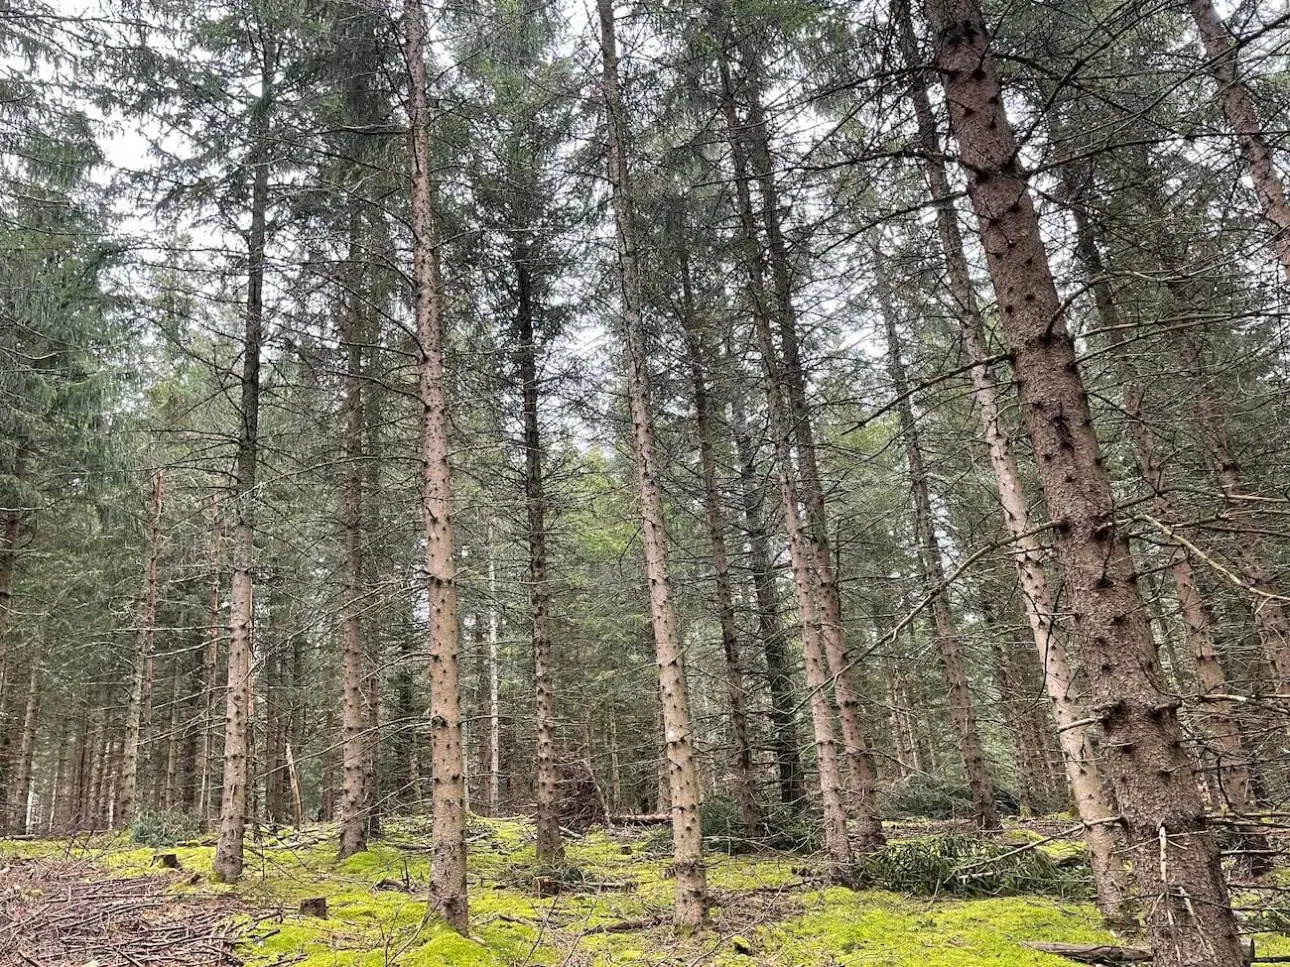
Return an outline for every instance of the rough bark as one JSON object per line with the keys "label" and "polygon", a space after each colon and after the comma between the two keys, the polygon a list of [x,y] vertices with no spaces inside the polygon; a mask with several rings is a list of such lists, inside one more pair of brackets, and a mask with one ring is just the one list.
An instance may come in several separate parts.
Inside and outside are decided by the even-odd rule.
{"label": "rough bark", "polygon": [[775,757],[781,804],[797,809],[805,805],[805,780],[801,758],[794,683],[786,630],[780,618],[780,607],[763,510],[762,483],[758,469],[756,449],[749,432],[742,399],[735,398],[731,406],[731,429],[739,465],[740,492],[760,638],[766,669],[772,731],[770,743]]}
{"label": "rough bark", "polygon": [[[1074,725],[1087,719],[1083,698],[1075,683],[1073,665],[1065,635],[1057,625],[1043,561],[1044,556],[1018,466],[1011,434],[1001,415],[1000,392],[985,359],[989,356],[984,326],[971,278],[923,71],[914,73],[910,89],[924,155],[923,169],[936,210],[937,226],[960,335],[972,364],[970,376],[1005,525],[1012,540],[1024,614],[1029,625],[1056,721],[1066,774],[1095,869],[1099,908],[1112,920],[1125,920],[1128,883],[1118,855],[1115,830],[1105,821],[1115,814],[1098,767],[1089,727]],[[896,6],[903,56],[912,70],[920,63],[909,8],[902,3]]]}
{"label": "rough bark", "polygon": [[707,896],[699,812],[699,779],[695,759],[684,663],[668,571],[668,552],[649,394],[648,358],[642,317],[642,293],[634,203],[627,159],[628,130],[619,84],[619,64],[612,0],[597,0],[598,7],[608,141],[608,171],[616,229],[616,244],[623,330],[627,359],[628,390],[656,657],[659,674],[671,800],[676,887],[673,924],[681,931],[694,929],[706,922]]}
{"label": "rough bark", "polygon": [[1239,77],[1237,46],[1211,0],[1189,0],[1189,7],[1209,60],[1207,66],[1219,85],[1219,95],[1229,122],[1239,138],[1262,213],[1274,230],[1270,244],[1290,281],[1290,208],[1283,183],[1264,133],[1258,110],[1248,89]]}
{"label": "rough bark", "polygon": [[[1238,812],[1246,808],[1253,788],[1248,755],[1233,704],[1215,697],[1232,694],[1216,645],[1212,619],[1202,595],[1187,547],[1175,539],[1167,543],[1167,566],[1172,577],[1188,645],[1195,662],[1198,686],[1205,703],[1206,733],[1217,749],[1219,786],[1227,803]],[[1121,386],[1124,422],[1141,478],[1150,490],[1152,514],[1170,533],[1182,522],[1172,497],[1167,471],[1144,411],[1145,390],[1121,351],[1112,353]],[[1078,196],[1074,180],[1067,176],[1065,187],[1074,220],[1077,254],[1090,281],[1101,328],[1110,333],[1123,333],[1119,311],[1090,220]]]}
{"label": "rough bark", "polygon": [[936,59],[1000,310],[1002,327],[1013,356],[1022,408],[1034,449],[1093,702],[1106,737],[1103,755],[1127,837],[1128,850],[1160,967],[1238,967],[1243,959],[1215,841],[1182,747],[1175,699],[1167,692],[1125,535],[1117,526],[1113,493],[1096,436],[1089,404],[1048,261],[979,4],[974,0],[930,0],[928,7],[936,40]]}
{"label": "rough bark", "polygon": [[884,320],[888,350],[888,370],[897,399],[906,454],[918,547],[926,592],[930,597],[938,654],[947,686],[950,717],[973,804],[973,820],[981,829],[999,829],[1000,821],[960,646],[959,636],[952,617],[928,480],[909,384],[903,360],[890,287],[880,247],[874,246],[874,254],[879,307]]}
{"label": "rough bark", "polygon": [[248,239],[248,269],[241,385],[241,418],[233,485],[234,526],[224,740],[224,763],[218,839],[212,869],[216,880],[232,883],[241,879],[248,796],[252,670],[253,579],[256,489],[258,462],[261,354],[263,339],[263,291],[265,272],[269,184],[268,131],[273,104],[276,67],[272,39],[267,39],[262,54],[261,96],[253,107],[251,126],[251,221]]}
{"label": "rough bark", "polygon": [[518,341],[517,361],[522,393],[524,465],[523,479],[527,519],[532,647],[534,655],[536,844],[538,866],[554,867],[563,861],[564,851],[560,830],[558,765],[555,750],[555,725],[552,648],[551,595],[547,546],[546,502],[540,412],[540,393],[532,272],[527,251],[520,248],[514,257],[518,296],[516,321]]}
{"label": "rough bark", "polygon": [[412,188],[411,205],[416,332],[419,345],[419,396],[422,409],[421,450],[424,462],[422,496],[427,557],[430,639],[432,798],[433,814],[431,904],[436,913],[463,936],[469,929],[466,876],[466,795],[461,730],[457,591],[452,536],[452,501],[447,406],[443,365],[444,316],[440,255],[441,239],[433,200],[429,129],[430,118],[424,45],[425,31],[421,0],[407,0],[402,13],[409,78],[408,108]]}

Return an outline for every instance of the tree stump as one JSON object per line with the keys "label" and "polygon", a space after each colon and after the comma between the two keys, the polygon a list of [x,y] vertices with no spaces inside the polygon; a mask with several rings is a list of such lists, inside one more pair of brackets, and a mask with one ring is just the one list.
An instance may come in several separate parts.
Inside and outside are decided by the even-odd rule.
{"label": "tree stump", "polygon": [[158,855],[154,858],[154,862],[158,864],[163,868],[168,869],[180,870],[182,867],[175,853],[163,853]]}
{"label": "tree stump", "polygon": [[302,915],[312,916],[322,918],[327,918],[328,914],[327,903],[326,897],[314,897],[312,898],[306,898],[301,900],[299,910]]}

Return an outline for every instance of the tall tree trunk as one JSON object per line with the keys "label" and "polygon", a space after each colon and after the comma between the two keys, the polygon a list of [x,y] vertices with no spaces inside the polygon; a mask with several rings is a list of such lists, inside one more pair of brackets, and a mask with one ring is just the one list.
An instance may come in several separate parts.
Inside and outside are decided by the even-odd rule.
{"label": "tall tree trunk", "polygon": [[179,661],[175,659],[172,663],[171,689],[166,730],[166,739],[161,800],[163,810],[170,811],[176,808],[179,800],[180,786],[179,766],[181,742],[184,731],[181,724],[181,712],[183,676]]}
{"label": "tall tree trunk", "polygon": [[1115,830],[1107,821],[1115,813],[1101,775],[1088,726],[1076,724],[1087,720],[1082,696],[1077,687],[1065,636],[1056,625],[1053,602],[1043,564],[1043,550],[1035,528],[1009,430],[1002,417],[999,391],[986,360],[988,356],[985,328],[968,266],[951,189],[932,112],[924,72],[916,69],[920,65],[912,21],[906,3],[895,5],[903,56],[913,73],[910,90],[924,156],[923,169],[935,207],[939,236],[961,338],[972,363],[970,375],[1005,525],[1012,540],[1024,614],[1031,629],[1057,726],[1067,779],[1082,823],[1097,886],[1099,908],[1113,921],[1125,920],[1128,884],[1123,864],[1118,857]]}
{"label": "tall tree trunk", "polygon": [[1219,852],[1182,747],[1175,699],[1167,692],[1125,535],[1118,529],[1110,479],[1103,462],[1088,401],[1020,158],[978,0],[930,0],[928,6],[936,39],[936,59],[998,302],[1003,330],[1013,354],[1022,406],[1035,452],[1056,545],[1097,716],[1107,739],[1102,751],[1126,834],[1129,856],[1145,906],[1158,967],[1238,967],[1244,959],[1221,868]]}
{"label": "tall tree trunk", "polygon": [[[1229,804],[1239,812],[1247,806],[1252,786],[1248,756],[1232,703],[1215,697],[1232,693],[1215,643],[1213,622],[1198,584],[1187,548],[1175,539],[1167,544],[1167,563],[1174,585],[1189,648],[1193,656],[1201,695],[1207,699],[1205,713],[1209,738],[1220,748],[1219,783]],[[1182,521],[1170,493],[1168,475],[1143,408],[1145,391],[1122,351],[1116,350],[1114,359],[1120,383],[1126,428],[1140,474],[1150,491],[1153,516],[1171,533]],[[1111,333],[1123,333],[1118,307],[1103,262],[1092,225],[1069,171],[1065,177],[1065,189],[1075,223],[1076,249],[1093,291],[1101,329]]]}
{"label": "tall tree trunk", "polygon": [[40,699],[40,672],[39,663],[33,660],[29,674],[26,697],[26,702],[18,745],[14,752],[9,797],[10,814],[8,828],[20,834],[29,833],[29,820],[28,807],[32,786],[34,753],[39,721]]}
{"label": "tall tree trunk", "polygon": [[253,108],[251,124],[251,221],[248,239],[248,270],[241,389],[241,425],[238,439],[234,487],[233,561],[230,600],[230,627],[225,710],[224,761],[218,841],[211,871],[220,882],[236,883],[242,876],[244,836],[247,814],[251,731],[253,584],[256,488],[259,436],[260,376],[264,310],[263,306],[269,190],[268,133],[273,104],[276,61],[273,39],[266,38],[262,58],[261,94]]}
{"label": "tall tree trunk", "polygon": [[444,317],[440,256],[441,239],[432,197],[429,136],[430,119],[424,46],[425,31],[421,0],[406,0],[403,13],[409,80],[408,107],[412,185],[413,274],[416,327],[419,350],[419,395],[422,408],[423,508],[427,552],[430,640],[432,795],[433,813],[431,907],[462,935],[468,932],[469,918],[466,879],[466,799],[461,735],[459,650],[456,581],[452,539],[448,420],[443,368]]}
{"label": "tall tree trunk", "polygon": [[[0,748],[7,747],[11,741],[9,734],[13,724],[7,716],[10,678],[12,673],[13,656],[9,647],[9,635],[13,614],[13,593],[17,569],[18,543],[23,517],[23,508],[15,506],[0,510]],[[12,471],[14,482],[20,486],[27,473],[29,450],[25,442],[20,440],[17,444]]]}
{"label": "tall tree trunk", "polygon": [[[736,200],[741,230],[740,243],[745,261],[755,343],[762,358],[772,433],[775,443],[781,495],[802,619],[804,651],[819,646],[827,663],[838,705],[845,760],[863,850],[877,849],[884,842],[871,773],[842,632],[840,604],[826,538],[821,542],[822,524],[816,533],[803,521],[799,507],[806,506],[809,519],[813,499],[808,492],[803,502],[801,489],[811,477],[817,490],[813,444],[809,437],[809,414],[803,412],[799,424],[794,406],[793,383],[775,345],[770,323],[771,304],[764,281],[763,262],[749,189],[748,153],[737,112],[734,86],[727,65],[722,62],[723,108],[735,175]],[[844,864],[840,843],[837,851],[831,850],[836,878],[850,877],[849,846]],[[833,743],[831,720],[825,736],[817,731],[824,721],[812,711],[818,750]],[[781,331],[795,329],[795,321],[782,321],[791,310],[780,305]],[[807,654],[808,688],[818,688],[809,678],[811,659]],[[837,820],[826,817],[826,831],[837,826]],[[821,786],[829,781],[821,771]],[[798,445],[794,462],[793,440]],[[823,515],[822,497],[817,511]],[[820,679],[827,689],[829,677]]]}
{"label": "tall tree trunk", "polygon": [[364,692],[366,665],[363,644],[362,610],[364,605],[363,572],[364,472],[363,347],[366,338],[362,315],[363,270],[360,264],[362,219],[356,212],[350,215],[347,275],[342,312],[342,339],[346,353],[344,388],[345,437],[344,448],[346,464],[341,509],[344,555],[344,579],[341,626],[342,662],[342,788],[340,816],[339,858],[344,859],[367,848],[367,831],[364,772],[368,741],[365,731]]}
{"label": "tall tree trunk", "polygon": [[638,256],[634,201],[627,159],[629,136],[620,90],[613,0],[598,0],[603,76],[603,94],[607,117],[609,178],[615,217],[619,283],[628,370],[628,387],[647,572],[668,759],[676,885],[674,923],[679,930],[695,929],[706,921],[707,900],[699,811],[699,787],[682,652],[668,572],[668,551],[649,397],[649,367],[641,314],[642,286]]}
{"label": "tall tree trunk", "polygon": [[204,708],[201,722],[200,760],[198,764],[199,784],[197,812],[203,823],[209,822],[215,815],[214,781],[217,757],[216,744],[216,717],[219,704],[219,661],[221,634],[220,611],[221,561],[221,536],[217,497],[211,496],[211,570],[210,596],[207,611],[207,632],[203,658],[202,697]]}
{"label": "tall tree trunk", "polygon": [[163,495],[163,472],[159,470],[154,474],[147,535],[148,556],[145,567],[144,604],[138,648],[135,659],[125,725],[124,751],[118,789],[120,807],[117,817],[124,826],[133,821],[137,813],[138,779],[141,744],[142,725],[150,716],[150,700],[154,668],[155,632],[157,621],[157,568]]}
{"label": "tall tree trunk", "polygon": [[555,750],[555,716],[553,699],[551,597],[547,544],[546,505],[540,418],[540,399],[532,276],[528,253],[521,245],[514,256],[518,295],[517,317],[518,365],[522,394],[524,457],[524,486],[528,531],[530,600],[534,667],[536,756],[535,770],[537,857],[538,866],[554,867],[563,861],[564,851],[560,829],[558,766]]}
{"label": "tall tree trunk", "polygon": [[739,465],[741,501],[748,545],[759,632],[766,667],[772,731],[770,743],[775,755],[781,804],[799,810],[805,803],[804,771],[799,750],[800,744],[791,664],[786,631],[780,619],[780,607],[763,513],[763,490],[757,466],[756,449],[749,433],[742,399],[736,398],[731,405],[731,427]]}
{"label": "tall tree trunk", "polygon": [[1290,208],[1283,183],[1264,133],[1257,109],[1249,91],[1238,75],[1237,46],[1211,0],[1189,0],[1189,7],[1209,61],[1207,65],[1219,85],[1219,94],[1229,122],[1240,140],[1257,198],[1264,216],[1272,225],[1274,232],[1270,244],[1290,281]]}
{"label": "tall tree trunk", "polygon": [[974,822],[984,830],[997,829],[1000,822],[961,651],[958,633],[952,617],[928,480],[908,379],[902,358],[889,279],[880,247],[873,246],[878,300],[885,327],[888,346],[888,369],[899,408],[908,466],[916,532],[926,592],[930,597],[938,651],[948,690],[950,716],[973,804]]}
{"label": "tall tree trunk", "polygon": [[488,815],[497,816],[499,811],[500,728],[499,667],[499,608],[493,528],[490,520],[488,525],[486,541],[488,590],[486,667],[488,688],[487,725],[483,752],[484,766],[484,804]]}
{"label": "tall tree trunk", "polygon": [[717,469],[712,421],[713,409],[705,374],[710,347],[705,346],[704,334],[694,317],[692,287],[688,253],[682,253],[682,324],[686,331],[704,497],[705,513],[713,559],[718,617],[722,643],[734,747],[732,761],[736,799],[743,825],[753,831],[760,823],[760,811],[757,803],[753,778],[753,763],[747,720],[746,697],[739,651],[738,632]]}

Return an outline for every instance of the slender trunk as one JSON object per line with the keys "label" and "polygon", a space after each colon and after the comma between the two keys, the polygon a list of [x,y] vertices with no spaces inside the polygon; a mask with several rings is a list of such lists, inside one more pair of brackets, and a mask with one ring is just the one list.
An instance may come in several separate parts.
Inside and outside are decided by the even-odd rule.
{"label": "slender trunk", "polygon": [[[810,428],[805,412],[799,425],[795,419],[792,385],[774,342],[760,246],[748,186],[748,159],[728,67],[722,62],[723,111],[734,164],[736,199],[741,229],[740,243],[745,261],[755,343],[762,358],[772,433],[775,443],[781,495],[803,625],[803,649],[820,648],[825,658],[838,704],[845,761],[863,851],[875,849],[884,842],[869,763],[842,633],[840,602],[826,543],[801,520],[801,487],[813,474],[813,446],[803,427]],[[835,877],[850,877],[849,846],[845,864],[841,852],[833,857]],[[831,745],[833,732],[831,721],[825,736],[817,730],[824,723],[813,711],[812,718],[817,727],[816,745]],[[798,440],[798,465],[794,464],[793,439]],[[837,825],[837,820],[826,817],[826,830]],[[821,773],[821,784],[833,781]],[[810,515],[811,496],[804,501]],[[808,688],[817,689],[808,676]],[[829,677],[821,678],[826,688]]]}
{"label": "slender trunk", "polygon": [[1166,689],[1125,534],[1118,529],[1110,478],[1101,456],[1088,401],[1019,156],[978,0],[929,0],[936,41],[936,59],[997,298],[1003,330],[1012,351],[1022,405],[1034,450],[1093,700],[1092,709],[1107,736],[1102,752],[1125,830],[1128,853],[1145,906],[1158,967],[1238,967],[1244,959],[1221,868],[1219,852],[1182,747],[1175,700]]}
{"label": "slender trunk", "polygon": [[14,754],[9,799],[11,812],[8,828],[23,835],[29,831],[30,820],[28,806],[32,785],[32,767],[39,720],[40,700],[40,675],[39,664],[33,660],[29,674],[26,703],[22,723],[19,742]]}
{"label": "slender trunk", "polygon": [[248,277],[241,387],[241,426],[238,440],[234,487],[233,566],[230,599],[230,624],[225,711],[224,761],[218,840],[212,868],[214,877],[221,882],[237,882],[242,876],[244,835],[247,813],[251,728],[253,589],[256,483],[258,457],[261,351],[263,339],[263,306],[269,185],[268,130],[273,101],[274,56],[271,39],[264,48],[260,98],[254,106],[250,132],[252,177],[251,222],[248,243]]}
{"label": "slender trunk", "polygon": [[159,469],[154,476],[147,537],[148,555],[145,567],[145,590],[142,623],[126,714],[125,734],[118,790],[120,807],[117,816],[122,825],[131,823],[137,814],[138,780],[142,726],[150,714],[151,675],[154,669],[155,633],[157,618],[157,563],[163,493],[163,473]]}
{"label": "slender trunk", "polygon": [[208,625],[203,659],[202,698],[204,709],[201,722],[200,761],[198,765],[199,781],[197,812],[203,823],[209,822],[215,814],[214,785],[217,734],[215,725],[219,701],[219,662],[221,631],[220,619],[221,547],[217,497],[211,496],[211,565],[212,571],[209,602],[207,610]]}
{"label": "slender trunk", "polygon": [[959,636],[952,617],[927,475],[895,318],[892,296],[881,250],[873,247],[879,307],[884,320],[888,345],[888,370],[899,405],[899,410],[908,466],[917,538],[926,592],[930,597],[938,651],[948,690],[950,716],[973,803],[974,822],[982,829],[997,829],[1000,822],[960,647]]}
{"label": "slender trunk", "polygon": [[1249,91],[1238,75],[1237,45],[1210,0],[1189,0],[1189,7],[1209,61],[1207,65],[1218,84],[1220,97],[1229,122],[1239,138],[1262,213],[1274,230],[1270,243],[1287,276],[1290,280],[1290,208],[1283,183],[1264,133],[1257,109]]}
{"label": "slender trunk", "polygon": [[460,686],[457,591],[452,539],[448,419],[443,368],[444,317],[440,256],[441,239],[433,202],[429,128],[430,119],[424,46],[425,30],[421,0],[406,0],[403,13],[409,80],[408,107],[412,185],[413,276],[417,340],[419,344],[419,395],[422,408],[423,507],[427,557],[430,639],[430,704],[433,811],[431,905],[452,928],[465,935],[469,927],[466,875],[466,799],[461,735]]}
{"label": "slender trunk", "polygon": [[734,743],[733,768],[736,799],[743,824],[750,830],[758,828],[760,817],[753,778],[753,762],[747,722],[746,696],[740,659],[736,615],[722,509],[722,497],[718,483],[712,419],[713,408],[705,373],[709,352],[699,325],[694,319],[688,255],[683,254],[682,277],[683,308],[682,323],[686,331],[704,496],[704,505],[715,574],[716,598]]}
{"label": "slender trunk", "polygon": [[748,543],[760,638],[766,666],[772,733],[770,743],[775,756],[781,804],[797,809],[805,804],[804,771],[799,750],[800,744],[791,664],[786,631],[781,620],[768,538],[763,517],[762,488],[756,460],[756,449],[749,434],[742,399],[735,399],[731,406],[731,427],[739,464],[741,500]]}
{"label": "slender trunk", "polygon": [[364,518],[363,431],[363,344],[365,340],[361,296],[364,274],[360,264],[362,221],[358,213],[351,213],[349,229],[348,279],[343,300],[342,337],[346,354],[346,370],[344,382],[345,452],[346,465],[341,509],[344,555],[344,582],[341,618],[342,668],[342,788],[340,816],[339,858],[343,859],[368,848],[363,773],[367,747],[363,690],[366,666],[363,645],[363,522]]}
{"label": "slender trunk", "polygon": [[500,757],[499,649],[499,615],[496,567],[492,525],[490,520],[486,541],[487,547],[488,593],[486,666],[488,690],[488,707],[484,754],[484,799],[488,815],[498,816]]}
{"label": "slender trunk", "polygon": [[524,491],[527,511],[530,597],[534,667],[536,755],[536,845],[538,866],[554,867],[563,862],[564,851],[560,830],[558,767],[555,751],[555,715],[553,698],[551,596],[547,547],[546,504],[540,429],[539,386],[532,277],[527,250],[519,248],[514,258],[519,296],[517,317],[518,367],[522,390],[524,449]]}
{"label": "slender trunk", "polygon": [[707,896],[699,812],[699,786],[682,651],[669,579],[667,543],[649,396],[648,359],[641,316],[642,286],[638,255],[633,193],[629,179],[627,119],[621,98],[613,0],[598,0],[603,68],[603,95],[607,114],[609,179],[615,216],[619,282],[628,370],[628,387],[653,627],[662,701],[672,806],[674,863],[676,880],[674,923],[679,930],[695,929],[706,921]]}
{"label": "slender trunk", "polygon": [[170,811],[176,809],[179,799],[179,767],[181,740],[183,736],[180,712],[183,677],[177,659],[173,664],[169,712],[166,730],[166,750],[161,801],[163,810]]}

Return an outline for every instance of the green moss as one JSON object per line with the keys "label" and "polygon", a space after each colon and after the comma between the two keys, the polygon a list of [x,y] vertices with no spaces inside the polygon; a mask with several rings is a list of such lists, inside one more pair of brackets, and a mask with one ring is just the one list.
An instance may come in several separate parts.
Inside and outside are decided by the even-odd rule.
{"label": "green moss", "polygon": [[1037,898],[1008,898],[926,904],[879,892],[852,893],[839,887],[806,897],[807,914],[767,929],[764,944],[790,961],[802,962],[831,955],[840,967],[879,965],[886,967],[913,967],[934,962],[939,967],[1064,967],[1066,961],[1025,948],[1025,941],[1115,942],[1113,936],[1099,926],[1095,909],[1081,905],[1064,905]]}

